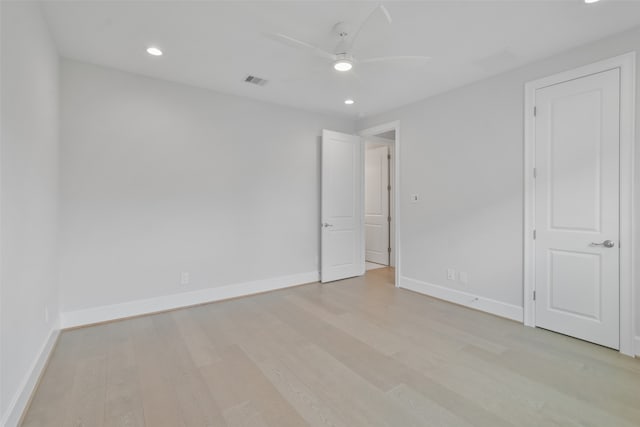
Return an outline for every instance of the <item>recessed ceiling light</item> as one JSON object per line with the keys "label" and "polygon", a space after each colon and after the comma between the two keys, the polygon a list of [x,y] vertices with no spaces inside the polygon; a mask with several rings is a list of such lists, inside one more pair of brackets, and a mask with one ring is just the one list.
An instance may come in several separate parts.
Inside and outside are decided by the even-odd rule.
{"label": "recessed ceiling light", "polygon": [[583,1],[587,4],[597,3],[597,2],[601,0],[585,0]]}
{"label": "recessed ceiling light", "polygon": [[159,48],[155,47],[150,47],[146,49],[147,53],[153,56],[159,56],[163,55],[163,53]]}
{"label": "recessed ceiling light", "polygon": [[347,105],[351,105],[355,103],[356,102],[352,99],[347,99],[343,102]]}

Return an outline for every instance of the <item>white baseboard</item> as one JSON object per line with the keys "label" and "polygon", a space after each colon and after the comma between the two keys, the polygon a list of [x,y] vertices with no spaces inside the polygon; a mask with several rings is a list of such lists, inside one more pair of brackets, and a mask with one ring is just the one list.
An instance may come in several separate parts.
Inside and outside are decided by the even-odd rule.
{"label": "white baseboard", "polygon": [[461,305],[482,311],[523,323],[523,308],[518,306],[479,296],[469,293],[433,284],[402,276],[400,279],[399,287],[434,297],[440,299]]}
{"label": "white baseboard", "polygon": [[19,388],[10,403],[5,414],[0,421],[0,426],[7,427],[17,427],[30,400],[32,394],[46,365],[46,364],[58,338],[60,332],[56,321],[53,327],[41,348],[39,353],[33,362],[28,372],[25,376]]}
{"label": "white baseboard", "polygon": [[241,283],[230,285],[162,296],[146,299],[61,313],[61,328],[63,329],[93,324],[113,320],[153,313],[238,297],[319,281],[319,272],[309,272],[292,275]]}
{"label": "white baseboard", "polygon": [[636,336],[634,340],[635,346],[634,344],[635,350],[635,355],[636,357],[640,357],[640,336]]}

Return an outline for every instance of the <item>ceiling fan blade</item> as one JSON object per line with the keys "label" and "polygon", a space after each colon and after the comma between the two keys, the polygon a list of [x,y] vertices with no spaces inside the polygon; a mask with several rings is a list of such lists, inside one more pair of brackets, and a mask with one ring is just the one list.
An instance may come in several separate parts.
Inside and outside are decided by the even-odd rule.
{"label": "ceiling fan blade", "polygon": [[432,57],[424,56],[387,56],[383,57],[375,57],[371,58],[361,59],[356,62],[361,63],[373,63],[377,62],[396,61],[411,60],[424,62],[429,61]]}
{"label": "ceiling fan blade", "polygon": [[380,9],[386,17],[388,24],[391,24],[392,22],[392,18],[387,8],[382,4],[379,5]]}
{"label": "ceiling fan blade", "polygon": [[280,33],[265,33],[264,36],[272,40],[286,45],[295,47],[299,48],[303,48],[311,51],[318,56],[320,56],[332,60],[336,60],[336,55],[328,52],[315,45],[305,42],[284,34]]}
{"label": "ceiling fan blade", "polygon": [[382,11],[389,25],[393,22],[390,14],[387,8],[382,4],[377,5],[367,16],[355,33],[351,39],[350,47],[353,48],[358,37],[361,31],[366,25],[378,10]]}

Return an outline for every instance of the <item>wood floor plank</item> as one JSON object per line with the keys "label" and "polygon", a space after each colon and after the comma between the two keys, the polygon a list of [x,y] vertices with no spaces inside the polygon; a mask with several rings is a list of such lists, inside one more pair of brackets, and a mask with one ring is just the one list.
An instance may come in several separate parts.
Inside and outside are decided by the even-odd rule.
{"label": "wood floor plank", "polygon": [[224,416],[228,421],[227,425],[230,427],[268,427],[268,424],[264,420],[261,414],[250,401],[248,401],[226,410],[225,409]]}
{"label": "wood floor plank", "polygon": [[104,425],[105,396],[106,392],[106,380],[105,357],[99,358],[92,358],[79,361],[76,370],[74,377],[74,383],[71,395],[70,406],[71,410],[67,414],[64,426],[69,427],[87,427],[94,426],[98,427]]}
{"label": "wood floor plank", "polygon": [[[125,426],[145,426],[140,391],[138,387],[137,372],[133,343],[131,337],[127,337],[114,343],[110,349],[107,358],[107,373],[105,397],[105,426],[114,427]],[[127,325],[123,322],[118,322],[122,325]]]}
{"label": "wood floor plank", "polygon": [[139,426],[348,427],[591,426],[640,427],[640,362],[605,348],[540,329],[525,328],[521,324],[393,287],[393,269],[383,268],[367,272],[365,276],[327,284],[316,283],[248,297],[62,332],[24,418],[23,426]]}
{"label": "wood floor plank", "polygon": [[[499,369],[507,369],[512,373],[505,378],[525,378],[536,384],[528,389],[534,391],[545,391],[547,406],[551,403],[565,402],[564,407],[573,408],[568,414],[564,414],[565,422],[570,417],[580,420],[584,423],[600,420],[601,424],[615,419],[615,426],[640,426],[640,395],[636,390],[625,387],[614,381],[603,382],[589,373],[575,373],[557,366],[547,364],[541,359],[529,353],[510,351],[498,357],[475,351],[474,354],[479,355],[472,360],[475,366],[481,364],[478,358],[489,361]],[[529,368],[525,371],[514,368],[524,362]],[[554,395],[555,399],[549,401],[548,397]],[[602,395],[606,395],[608,399],[602,399]],[[561,411],[560,407],[555,411]]]}
{"label": "wood floor plank", "polygon": [[205,360],[213,360],[209,357],[213,348],[206,334],[200,334],[197,328],[189,329],[189,335],[185,336],[185,331],[176,320],[188,315],[188,311],[180,310],[154,316],[154,326],[159,331],[165,342],[164,351],[165,360],[167,364],[165,370],[175,391],[180,420],[186,426],[211,426],[224,424],[222,411],[214,402],[207,386],[198,369],[198,364]]}
{"label": "wood floor plank", "polygon": [[199,367],[215,362],[220,361],[220,357],[216,346],[205,331],[205,329],[192,314],[184,310],[178,310],[171,313],[176,323],[182,336],[191,358],[196,366]]}
{"label": "wood floor plank", "polygon": [[222,409],[228,424],[233,421],[229,414],[236,414],[232,409],[248,404],[260,413],[260,418],[270,426],[294,426],[305,425],[303,419],[293,407],[289,404],[240,347],[232,346],[222,354],[222,361],[201,368],[214,398]]}
{"label": "wood floor plank", "polygon": [[405,343],[392,333],[379,327],[374,323],[354,313],[344,312],[346,313],[336,314],[327,309],[323,306],[314,304],[296,296],[286,296],[285,298],[290,301],[299,306],[312,315],[352,336],[357,338],[364,342],[382,354],[389,355],[393,354],[406,348]]}
{"label": "wood floor plank", "polygon": [[463,399],[461,395],[419,374],[414,370],[393,359],[378,352],[373,348],[336,328],[310,316],[303,309],[283,303],[280,298],[273,296],[270,300],[262,302],[264,306],[271,306],[271,311],[284,320],[289,320],[291,326],[299,330],[301,334],[313,337],[318,346],[325,350],[342,363],[383,392],[388,391],[401,384],[409,384],[418,390],[424,390],[439,404],[452,410],[463,412],[464,416],[471,420],[480,421],[487,425],[498,426],[511,425],[499,416],[485,409],[471,401]]}
{"label": "wood floor plank", "polygon": [[78,347],[82,344],[78,336],[88,333],[89,328],[72,331],[68,331],[61,334],[36,392],[33,397],[29,408],[24,417],[23,423],[25,427],[50,425],[57,426],[62,426],[69,407],[70,394],[73,386],[74,374],[77,362]]}
{"label": "wood floor plank", "polygon": [[167,369],[169,365],[166,359],[166,354],[163,341],[155,329],[153,323],[153,317],[132,318],[132,334],[136,364],[138,368],[138,380],[146,426],[157,426],[161,427],[180,426],[184,425],[181,420],[176,390],[173,386],[171,379],[175,374]]}
{"label": "wood floor plank", "polygon": [[283,397],[297,410],[309,425],[323,427],[348,427],[353,424],[346,423],[345,417],[339,415],[335,409],[331,405],[327,404],[325,397],[321,394],[313,390],[318,384],[308,386],[302,381],[278,359],[267,359],[261,361],[258,365],[263,373],[278,390]]}
{"label": "wood floor plank", "polygon": [[470,427],[473,425],[454,413],[439,405],[405,384],[401,384],[386,393],[397,402],[406,411],[414,415],[424,426],[445,427]]}
{"label": "wood floor plank", "polygon": [[320,395],[327,405],[342,413],[348,413],[353,425],[374,426],[404,425],[408,426],[417,425],[417,420],[409,414],[399,411],[394,402],[385,398],[384,393],[315,344],[297,350],[295,353],[282,358],[283,363],[299,378],[306,384],[311,385]]}

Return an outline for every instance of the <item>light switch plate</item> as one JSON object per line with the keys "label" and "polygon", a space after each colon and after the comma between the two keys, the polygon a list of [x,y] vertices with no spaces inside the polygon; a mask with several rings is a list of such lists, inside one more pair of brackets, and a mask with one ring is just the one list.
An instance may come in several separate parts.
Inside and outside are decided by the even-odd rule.
{"label": "light switch plate", "polygon": [[182,272],[180,278],[180,284],[183,285],[188,285],[190,280],[189,273],[187,272]]}

